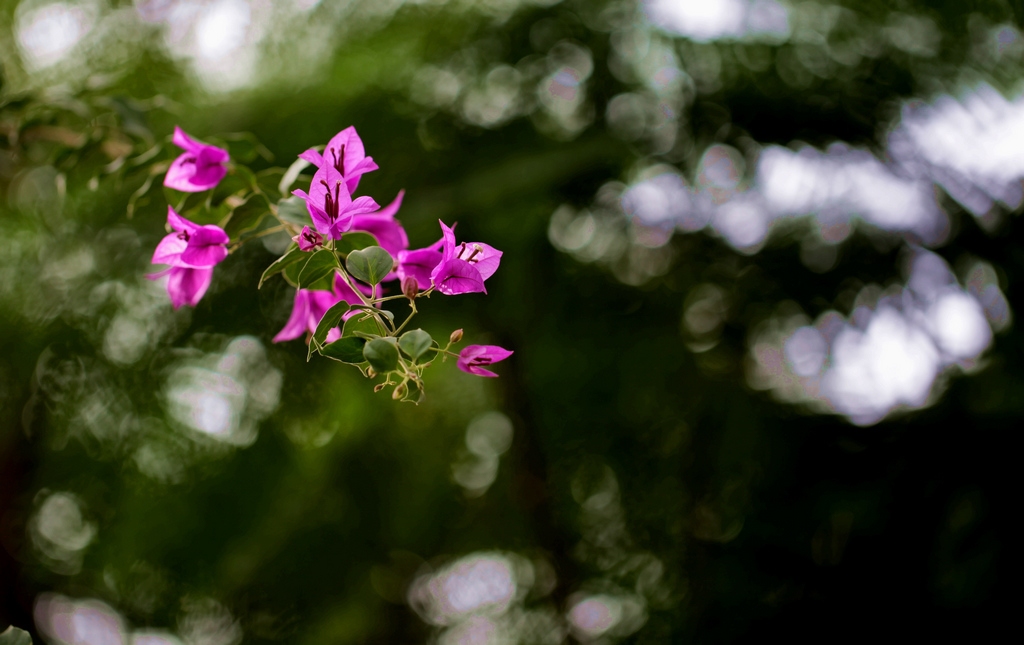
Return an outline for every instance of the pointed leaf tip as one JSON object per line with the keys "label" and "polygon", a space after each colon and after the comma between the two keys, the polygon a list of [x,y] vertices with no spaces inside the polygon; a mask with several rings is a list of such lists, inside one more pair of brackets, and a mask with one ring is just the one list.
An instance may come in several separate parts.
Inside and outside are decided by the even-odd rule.
{"label": "pointed leaf tip", "polygon": [[33,641],[29,633],[26,631],[10,625],[7,629],[0,633],[0,645],[32,645]]}
{"label": "pointed leaf tip", "polygon": [[[304,265],[298,275],[298,286],[305,289],[314,288],[316,283],[334,272],[339,266],[337,258],[333,250],[323,249],[314,253]],[[333,283],[326,280],[324,289],[329,290]]]}
{"label": "pointed leaf tip", "polygon": [[261,288],[263,283],[270,277],[283,271],[291,265],[308,258],[307,254],[296,247],[294,247],[276,260],[265,270],[260,279],[258,285],[258,289]]}
{"label": "pointed leaf tip", "polygon": [[328,309],[321,319],[310,341],[307,356],[307,363],[310,359],[314,351],[322,352],[324,342],[331,330],[339,325],[343,315],[349,310],[349,304],[344,301],[340,301]]}
{"label": "pointed leaf tip", "polygon": [[352,336],[337,340],[322,347],[320,351],[321,355],[342,362],[352,364],[361,364],[367,362],[364,356],[363,349],[367,341],[359,337]]}

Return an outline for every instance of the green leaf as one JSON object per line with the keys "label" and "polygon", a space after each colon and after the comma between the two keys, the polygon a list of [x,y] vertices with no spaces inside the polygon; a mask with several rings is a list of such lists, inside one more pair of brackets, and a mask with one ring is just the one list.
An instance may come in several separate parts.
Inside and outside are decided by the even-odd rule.
{"label": "green leaf", "polygon": [[302,171],[311,164],[303,159],[298,159],[291,164],[283,176],[278,186],[278,190],[282,195],[287,194],[294,183]]}
{"label": "green leaf", "polygon": [[268,201],[261,195],[252,195],[246,202],[234,209],[225,227],[225,231],[232,240],[236,240],[241,234],[257,228],[263,220],[270,213]]}
{"label": "green leaf", "polygon": [[274,167],[260,171],[256,175],[258,185],[261,190],[267,197],[271,201],[276,203],[283,196],[279,191],[280,181],[285,171],[281,168]]}
{"label": "green leaf", "polygon": [[0,633],[0,645],[32,645],[33,642],[30,634],[26,631],[10,625],[7,629]]}
{"label": "green leaf", "polygon": [[379,284],[384,277],[390,272],[393,266],[393,259],[387,251],[378,246],[372,246],[364,249],[352,251],[348,255],[346,262],[346,267],[351,275],[371,285]]}
{"label": "green leaf", "polygon": [[341,239],[337,242],[336,249],[340,252],[346,254],[372,246],[378,246],[378,240],[371,234],[364,232],[350,232],[344,234]]}
{"label": "green leaf", "polygon": [[349,307],[348,303],[344,301],[340,301],[329,308],[319,322],[315,331],[310,341],[307,356],[307,362],[309,361],[313,351],[320,351],[326,338],[331,330],[338,326],[341,321],[343,315],[348,311]]}
{"label": "green leaf", "polygon": [[166,201],[182,216],[200,225],[211,224],[217,224],[230,212],[230,208],[221,201],[216,204],[204,198],[204,193],[183,193],[164,187]]}
{"label": "green leaf", "polygon": [[278,217],[283,221],[305,226],[311,225],[312,221],[310,217],[304,200],[296,196],[292,196],[285,199],[280,200],[277,205],[278,211]]}
{"label": "green leaf", "polygon": [[[284,271],[281,272],[288,284],[297,289],[299,288],[299,273],[305,265],[305,261],[295,262],[286,266]],[[307,252],[305,255],[309,255]]]}
{"label": "green leaf", "polygon": [[433,342],[432,338],[428,333],[421,329],[417,329],[409,331],[402,335],[398,343],[401,350],[414,360],[418,359],[422,355],[430,348]]}
{"label": "green leaf", "polygon": [[378,338],[369,341],[363,348],[363,356],[368,361],[375,371],[381,374],[394,370],[398,367],[399,357],[398,351],[394,344],[382,338]]}
{"label": "green leaf", "polygon": [[227,147],[233,160],[248,163],[255,161],[257,157],[261,157],[268,161],[273,161],[273,155],[258,140],[253,134],[247,133],[232,133],[223,136],[227,141]]}
{"label": "green leaf", "polygon": [[364,338],[352,336],[351,337],[343,338],[322,347],[320,351],[321,355],[342,362],[352,364],[361,364],[367,362],[362,351],[367,342]]}
{"label": "green leaf", "polygon": [[245,183],[247,189],[253,190],[258,188],[258,183],[254,172],[246,166],[236,163],[233,168],[234,172],[239,178],[239,179]]}
{"label": "green leaf", "polygon": [[368,340],[382,336],[386,334],[380,322],[375,316],[371,315],[365,316],[359,314],[348,319],[343,327],[342,337],[360,337]]}
{"label": "green leaf", "polygon": [[[192,193],[189,194],[207,198],[211,204],[218,205],[222,203],[225,199],[234,195],[240,196],[250,193],[252,187],[255,183],[255,179],[252,175],[251,171],[246,172],[240,171],[245,166],[236,166],[236,171],[228,174],[207,194],[206,192]],[[248,180],[252,177],[252,181]]]}
{"label": "green leaf", "polygon": [[259,289],[265,280],[272,276],[285,270],[287,267],[307,258],[309,254],[302,251],[296,246],[275,261],[264,271],[258,284]]}
{"label": "green leaf", "polygon": [[334,251],[323,249],[312,254],[299,273],[297,281],[299,288],[308,289],[330,290],[333,286],[333,282],[328,279],[326,288],[323,284],[323,279],[334,274],[335,269],[339,267],[338,261]]}

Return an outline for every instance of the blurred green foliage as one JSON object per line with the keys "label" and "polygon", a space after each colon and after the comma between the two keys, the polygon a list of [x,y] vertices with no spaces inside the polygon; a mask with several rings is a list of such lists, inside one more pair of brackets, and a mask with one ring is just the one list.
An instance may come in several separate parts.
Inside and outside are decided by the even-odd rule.
{"label": "blurred green foliage", "polygon": [[[163,25],[138,19],[133,2],[90,3],[95,28],[69,59],[35,70],[18,38],[19,2],[4,2],[0,12],[3,85],[0,108],[0,626],[33,627],[33,606],[42,592],[104,601],[134,627],[168,629],[189,643],[228,643],[202,637],[194,618],[225,610],[247,643],[421,643],[446,632],[422,619],[407,605],[410,582],[474,551],[519,554],[535,578],[517,605],[521,621],[501,623],[512,641],[559,642],[574,602],[599,593],[636,603],[635,628],[604,636],[634,642],[724,642],[776,636],[799,639],[899,632],[981,635],[1001,622],[1012,594],[1014,433],[1024,397],[1021,331],[1011,326],[968,376],[950,376],[934,405],[865,429],[748,386],[749,342],[757,326],[796,306],[812,316],[834,307],[848,315],[860,286],[897,282],[903,241],[857,229],[829,272],[812,272],[800,261],[801,230],[780,228],[759,254],[741,254],[713,235],[676,235],[663,250],[662,268],[634,278],[628,254],[582,263],[549,242],[551,215],[562,205],[583,210],[608,181],[631,181],[650,162],[674,164],[691,177],[708,145],[842,141],[876,150],[903,103],[984,81],[1007,93],[1019,89],[1022,55],[992,49],[985,35],[1000,25],[1020,26],[1023,8],[1011,2],[792,3],[793,33],[819,37],[699,42],[646,27],[635,3],[617,1],[377,3],[325,1],[304,13],[276,5],[259,50],[259,74],[228,92],[162,39]],[[416,322],[438,339],[450,329],[516,350],[493,382],[440,365],[426,374],[428,400],[416,407],[376,395],[356,371],[326,360],[308,362],[301,342],[271,344],[290,310],[293,291],[278,277],[255,289],[275,250],[251,243],[223,263],[200,306],[173,312],[161,291],[142,277],[163,230],[165,201],[159,190],[142,191],[153,163],[174,158],[168,137],[176,123],[203,139],[221,141],[257,171],[290,163],[298,153],[354,123],[381,170],[365,176],[360,190],[384,203],[405,188],[401,218],[416,249],[437,240],[437,220],[458,221],[460,235],[497,245],[506,255],[484,295],[432,299]],[[655,105],[676,110],[668,143],[655,113],[639,131],[610,121],[606,107],[620,93],[654,94],[620,53],[622,39],[641,37],[675,55],[687,78]],[[1010,304],[1018,302],[1024,262],[1016,213],[989,231],[949,199],[953,236],[936,251],[952,265],[981,257],[996,267]],[[243,389],[239,435],[227,442],[188,429],[174,398],[225,384]],[[582,51],[592,60],[580,103],[567,113],[546,106],[538,92],[562,59]],[[716,284],[727,304],[712,347],[697,351],[683,321],[688,296]],[[513,429],[511,448],[487,461],[467,446],[467,427],[507,417]],[[939,35],[906,44],[887,35],[909,16]],[[43,508],[62,512],[63,542],[48,541],[38,526]]]}

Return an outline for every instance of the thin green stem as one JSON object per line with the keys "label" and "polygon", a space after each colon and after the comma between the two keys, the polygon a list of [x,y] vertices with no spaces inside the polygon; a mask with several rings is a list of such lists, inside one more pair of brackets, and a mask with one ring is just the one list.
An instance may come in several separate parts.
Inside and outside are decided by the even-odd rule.
{"label": "thin green stem", "polygon": [[428,351],[433,351],[439,354],[443,354],[458,358],[460,355],[450,351],[446,348],[439,348],[430,347]]}
{"label": "thin green stem", "polygon": [[409,315],[401,325],[401,326],[396,329],[394,333],[396,335],[402,331],[413,317],[418,313],[414,301],[410,301],[411,311]]}
{"label": "thin green stem", "polygon": [[405,294],[399,294],[390,296],[373,299],[372,302],[374,304],[378,304],[384,302],[393,300],[406,298]]}
{"label": "thin green stem", "polygon": [[[363,305],[371,309],[376,309],[373,305],[372,301],[367,299],[353,283],[346,270],[341,266],[339,261],[339,266],[336,270],[343,280],[358,297]],[[391,327],[392,335],[397,333],[393,324],[387,317],[379,315],[379,313],[367,312],[376,317],[379,323],[383,319],[385,322],[381,324],[385,328]],[[334,250],[333,239],[331,243],[332,250]]]}

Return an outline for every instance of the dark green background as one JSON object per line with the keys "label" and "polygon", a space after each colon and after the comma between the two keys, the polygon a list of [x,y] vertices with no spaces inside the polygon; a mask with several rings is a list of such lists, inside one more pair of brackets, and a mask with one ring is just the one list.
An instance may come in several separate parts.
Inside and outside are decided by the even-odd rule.
{"label": "dark green background", "polygon": [[[629,87],[608,71],[609,33],[597,18],[607,3],[568,0],[550,7],[522,6],[505,20],[447,7],[402,7],[391,19],[343,39],[316,80],[282,89],[273,82],[228,95],[208,95],[158,49],[145,50],[98,91],[79,78],[67,86],[90,97],[168,97],[178,107],[145,113],[146,126],[160,140],[178,123],[200,138],[250,131],[283,163],[353,123],[382,169],[365,177],[359,189],[385,203],[402,187],[408,192],[400,216],[416,248],[437,239],[437,218],[459,222],[460,239],[485,241],[505,252],[485,295],[430,299],[418,324],[439,338],[462,326],[468,342],[489,342],[515,350],[495,381],[472,379],[448,363],[428,370],[428,402],[416,408],[376,395],[356,371],[322,359],[307,364],[301,342],[270,345],[287,316],[291,290],[279,279],[256,291],[259,273],[275,257],[256,243],[227,259],[196,311],[142,361],[128,368],[104,363],[99,336],[67,312],[38,325],[13,295],[0,308],[0,620],[31,629],[31,603],[44,590],[106,600],[137,626],[174,627],[183,595],[214,596],[240,619],[247,642],[376,643],[424,642],[432,632],[396,595],[386,599],[370,580],[373,567],[389,567],[398,551],[428,561],[492,549],[539,555],[553,564],[558,581],[550,595],[526,602],[564,612],[571,595],[604,579],[627,586],[635,579],[602,570],[584,547],[586,528],[570,482],[608,465],[618,480],[627,538],[611,551],[651,554],[663,563],[667,591],[629,642],[734,642],[775,637],[793,640],[984,635],[1007,623],[1016,589],[1017,450],[1011,449],[1024,397],[1020,327],[997,336],[981,371],[955,376],[936,405],[865,428],[776,401],[747,387],[743,364],[750,330],[782,301],[794,300],[813,316],[825,310],[848,282],[897,282],[899,244],[882,250],[859,232],[844,244],[839,265],[820,275],[801,265],[796,235],[776,234],[761,253],[746,257],[706,234],[675,235],[672,269],[638,287],[621,284],[605,267],[578,262],[552,247],[546,230],[559,205],[588,206],[602,183],[626,176],[647,150],[614,137],[601,119],[608,99]],[[903,13],[929,15],[942,29],[943,45],[935,57],[917,58],[896,50],[795,89],[771,65],[758,73],[736,62],[744,57],[777,55],[792,44],[676,43],[687,66],[713,47],[724,62],[721,88],[697,94],[680,124],[693,145],[663,157],[688,173],[707,144],[752,138],[763,144],[843,141],[876,149],[901,100],[949,91],[965,78],[982,78],[1010,93],[1019,77],[1019,63],[984,67],[971,57],[971,19],[1020,24],[1024,15],[1017,2],[896,2]],[[144,414],[163,416],[158,393],[169,365],[183,347],[216,348],[241,333],[259,337],[284,379],[279,408],[260,424],[257,442],[239,450],[191,451],[180,483],[160,483],[140,474],[130,461],[138,436],[114,445],[81,438],[60,406],[40,395],[34,373],[44,349],[78,362],[121,389]],[[458,54],[512,64],[537,50],[530,31],[541,21],[594,53],[588,97],[597,115],[592,125],[570,139],[543,134],[527,116],[488,130],[416,104],[393,75],[425,62],[441,64]],[[84,244],[101,254],[94,279],[132,280],[143,272],[164,227],[160,192],[129,221],[124,208],[140,177],[106,180],[95,194],[86,189],[91,160],[82,159],[68,173],[68,200],[59,212],[41,213],[3,201],[3,233],[25,235],[49,250]],[[76,575],[54,574],[33,550],[25,529],[39,491],[73,491],[99,532]],[[492,488],[481,498],[467,500],[449,475],[468,420],[492,408],[510,416],[516,435]],[[970,253],[1001,270],[1010,306],[1019,301],[1024,269],[1020,222],[1014,214],[992,233],[947,199],[957,235],[935,251],[952,263]],[[721,343],[707,354],[691,353],[679,328],[684,301],[692,288],[709,281],[726,287],[731,306]],[[104,575],[129,585],[139,560],[162,570],[166,586],[148,611],[111,592]],[[23,85],[5,85],[3,115],[21,114],[18,96],[45,106],[55,100],[6,60],[3,72]],[[850,1],[861,30],[881,29],[893,3]],[[327,445],[303,448],[285,430],[297,418],[331,433]],[[20,171],[54,158],[3,158],[3,191]],[[20,265],[18,280],[42,279],[46,252]],[[138,245],[121,245],[109,231],[127,227],[137,234]],[[6,40],[16,3],[4,3]]]}

